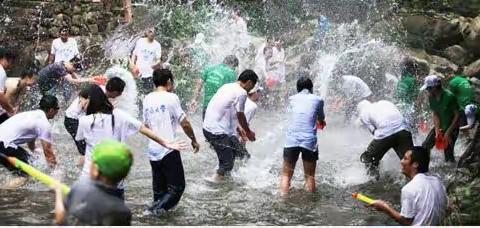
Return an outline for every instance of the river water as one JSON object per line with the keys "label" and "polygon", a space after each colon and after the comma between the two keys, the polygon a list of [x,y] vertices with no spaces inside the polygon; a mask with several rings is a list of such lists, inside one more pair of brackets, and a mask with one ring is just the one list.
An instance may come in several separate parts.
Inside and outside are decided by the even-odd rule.
{"label": "river water", "polygon": [[[285,105],[276,103],[279,108],[261,106],[252,124],[258,140],[247,145],[252,157],[247,163],[236,163],[232,178],[220,184],[207,181],[215,172],[217,164],[216,154],[205,141],[201,129],[201,116],[197,113],[190,117],[202,149],[197,155],[188,150],[182,153],[187,185],[183,197],[175,209],[159,217],[149,215],[146,210],[152,199],[150,163],[145,153],[147,139],[138,135],[131,137],[128,142],[135,154],[135,162],[127,179],[126,204],[133,212],[133,225],[395,225],[396,223],[383,214],[367,208],[350,197],[352,192],[361,192],[378,199],[389,201],[399,210],[400,189],[407,182],[400,172],[399,160],[393,151],[388,152],[381,163],[381,179],[376,181],[369,178],[359,158],[372,138],[368,132],[343,121],[339,114],[329,110],[329,95],[327,88],[334,70],[340,68],[353,70],[370,83],[387,81],[377,71],[395,74],[401,54],[397,47],[387,45],[380,40],[372,39],[363,32],[358,22],[348,24],[337,25],[327,33],[311,69],[316,78],[314,92],[327,99],[327,128],[319,132],[319,159],[316,172],[317,188],[316,193],[307,193],[303,188],[303,169],[301,162],[297,163],[291,192],[287,198],[281,198],[278,193],[286,128]],[[0,187],[0,225],[53,225],[54,193],[42,185],[31,180],[25,186],[14,190]],[[54,171],[46,169],[43,155],[37,155],[33,165],[71,185],[76,179],[80,171],[77,151],[71,138],[63,127],[63,116],[58,116],[54,121],[54,141],[59,167]],[[218,31],[207,33],[206,41],[198,38],[190,44],[215,58],[212,62],[217,63],[237,48],[238,38],[249,40],[258,47],[264,39],[244,34],[232,38],[230,31],[223,20],[207,22],[215,24]],[[124,58],[135,37],[115,33],[104,48],[111,51],[111,59]],[[450,178],[453,168],[444,164],[442,154],[432,150],[431,172],[441,177],[445,182]],[[305,37],[305,43],[286,49],[288,72],[292,72],[297,66],[301,55],[305,54],[307,43],[313,37]],[[128,92],[123,108],[135,114],[135,92]],[[0,166],[0,186],[4,186],[14,177]],[[381,90],[382,99],[390,97],[385,93],[386,83],[371,89],[376,93]],[[248,67],[253,65],[254,60],[242,55],[239,61]],[[294,90],[295,80],[286,78],[288,90]],[[414,141],[419,145],[426,135],[418,135]],[[463,149],[460,143],[456,150],[457,156]],[[118,68],[112,74],[123,71]],[[187,138],[180,132],[182,140]],[[129,85],[134,84],[130,77]],[[125,81],[130,76],[124,75]],[[188,102],[181,97],[184,104]]]}
{"label": "river water", "polygon": [[[399,161],[393,151],[388,152],[381,164],[382,178],[378,181],[370,180],[358,158],[370,140],[369,134],[365,131],[352,127],[342,127],[341,123],[330,116],[327,128],[319,133],[319,157],[316,174],[318,192],[306,193],[303,189],[303,172],[301,163],[297,164],[290,195],[286,198],[282,198],[278,195],[285,127],[285,114],[281,110],[273,111],[262,110],[253,122],[253,128],[257,134],[257,141],[247,145],[252,157],[247,163],[237,163],[232,179],[220,184],[209,182],[208,178],[213,175],[217,164],[217,159],[214,152],[205,142],[200,130],[200,116],[194,114],[192,121],[202,147],[198,155],[188,151],[182,152],[187,184],[185,192],[179,204],[175,209],[160,217],[156,217],[146,213],[146,205],[151,203],[152,198],[150,165],[145,154],[146,139],[140,136],[130,138],[129,143],[135,154],[135,160],[128,179],[128,187],[126,193],[126,204],[133,210],[133,225],[394,225],[395,223],[384,215],[366,208],[351,198],[351,192],[359,191],[371,196],[392,202],[395,207],[399,208],[400,188],[406,181],[400,173]],[[49,225],[53,224],[54,193],[31,179],[26,185],[17,190],[0,189],[0,225]],[[73,184],[81,168],[75,167],[78,156],[72,140],[61,125],[62,121],[56,120],[54,137],[59,146],[56,150],[60,166],[54,174],[68,184]],[[445,166],[440,153],[432,152],[433,172],[443,175],[451,168]],[[0,180],[3,184],[11,179],[12,175],[4,175]],[[34,164],[40,167],[45,167],[42,158]],[[1,173],[7,173],[1,168]]]}

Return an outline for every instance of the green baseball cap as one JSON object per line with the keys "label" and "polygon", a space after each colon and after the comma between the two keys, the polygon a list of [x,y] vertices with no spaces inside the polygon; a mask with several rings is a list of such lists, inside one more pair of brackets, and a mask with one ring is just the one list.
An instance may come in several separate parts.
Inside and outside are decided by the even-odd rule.
{"label": "green baseball cap", "polygon": [[115,181],[118,181],[126,177],[128,173],[133,162],[133,157],[131,152],[127,145],[114,140],[105,140],[100,143],[94,147],[93,152],[93,162],[97,165],[101,175],[111,179]]}

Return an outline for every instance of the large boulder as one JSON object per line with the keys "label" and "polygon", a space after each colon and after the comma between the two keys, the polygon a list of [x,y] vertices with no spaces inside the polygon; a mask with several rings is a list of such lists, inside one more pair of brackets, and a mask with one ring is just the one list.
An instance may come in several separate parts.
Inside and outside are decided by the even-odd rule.
{"label": "large boulder", "polygon": [[472,63],[465,68],[464,74],[469,77],[475,77],[480,78],[480,59]]}
{"label": "large boulder", "polygon": [[480,56],[480,16],[477,17],[473,19],[468,19],[468,23],[466,27],[462,30],[462,33],[464,41],[460,44],[464,47],[471,52],[477,56]]}
{"label": "large boulder", "polygon": [[467,51],[466,49],[459,45],[454,45],[450,47],[449,47],[444,50],[443,55],[445,57],[457,65],[464,66],[470,63],[474,58],[473,54]]}
{"label": "large boulder", "polygon": [[460,28],[460,24],[458,23],[439,18],[435,18],[421,15],[415,15],[411,16],[407,16],[403,21],[403,25],[407,32],[407,41],[412,47],[419,48],[423,48],[432,53],[440,53],[443,49],[462,41],[463,37]]}

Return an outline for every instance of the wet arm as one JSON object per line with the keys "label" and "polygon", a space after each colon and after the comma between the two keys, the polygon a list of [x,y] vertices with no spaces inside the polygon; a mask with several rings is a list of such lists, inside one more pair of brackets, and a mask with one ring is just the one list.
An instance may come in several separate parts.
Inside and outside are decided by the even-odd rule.
{"label": "wet arm", "polygon": [[9,113],[14,113],[14,110],[12,106],[9,102],[9,100],[6,95],[2,92],[1,94],[0,92],[0,103],[1,107],[7,111]]}
{"label": "wet arm", "polygon": [[167,148],[172,149],[167,144],[167,142],[159,137],[151,130],[145,125],[142,125],[139,131],[142,134],[158,143],[163,146]]}
{"label": "wet arm", "polygon": [[406,218],[402,216],[401,215],[401,214],[385,202],[381,200],[377,200],[371,205],[374,207],[378,210],[383,212],[396,221],[402,225],[411,225],[413,221],[413,218]]}
{"label": "wet arm", "polygon": [[203,80],[201,79],[197,79],[197,82],[195,86],[193,99],[191,100],[196,101],[200,98],[199,97],[203,86]]}
{"label": "wet arm", "polygon": [[77,77],[70,74],[67,74],[64,78],[69,82],[74,84],[78,84],[82,83],[91,82],[94,80],[90,78],[75,78]]}
{"label": "wet arm", "polygon": [[57,225],[63,225],[65,222],[65,213],[66,215],[65,207],[63,201],[63,194],[60,187],[57,187],[55,193],[56,191],[55,210],[55,221]]}
{"label": "wet arm", "polygon": [[52,144],[49,142],[43,140],[41,141],[45,157],[47,161],[51,166],[55,166],[57,163],[56,158],[53,152]]}
{"label": "wet arm", "polygon": [[458,125],[459,115],[460,117],[459,112],[457,109],[454,114],[454,117],[451,124],[450,125],[447,131],[446,130],[446,135],[451,135],[452,131],[456,128],[457,128]]}
{"label": "wet arm", "polygon": [[195,134],[192,127],[190,122],[189,122],[187,118],[183,118],[183,119],[180,123],[181,126],[185,134],[190,138],[192,142],[197,142],[196,139]]}
{"label": "wet arm", "polygon": [[440,119],[436,112],[433,112],[433,119],[436,136],[440,131]]}
{"label": "wet arm", "polygon": [[251,129],[250,129],[244,113],[245,112],[237,112],[237,115],[238,121],[242,129],[246,132],[251,132]]}

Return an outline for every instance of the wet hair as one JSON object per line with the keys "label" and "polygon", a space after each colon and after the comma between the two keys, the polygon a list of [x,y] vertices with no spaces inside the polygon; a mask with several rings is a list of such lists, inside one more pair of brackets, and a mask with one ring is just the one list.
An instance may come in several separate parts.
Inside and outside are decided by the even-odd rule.
{"label": "wet hair", "polygon": [[81,71],[83,69],[82,60],[79,56],[76,56],[69,61],[74,67],[76,71]]}
{"label": "wet hair", "polygon": [[238,16],[241,16],[242,14],[241,8],[239,6],[235,6],[233,9],[233,13]]}
{"label": "wet hair", "polygon": [[88,99],[89,95],[89,92],[90,86],[88,86],[84,88],[79,92],[79,97],[81,97],[87,99]]}
{"label": "wet hair", "polygon": [[106,85],[106,90],[112,92],[116,92],[123,93],[124,89],[126,85],[126,84],[121,78],[117,77],[113,77],[109,79]]}
{"label": "wet hair", "polygon": [[42,97],[39,104],[41,110],[45,112],[47,112],[51,109],[58,109],[58,99],[54,96],[50,95],[46,95]]}
{"label": "wet hair", "polygon": [[225,57],[223,63],[230,66],[237,67],[239,65],[239,61],[237,57],[234,55],[229,55]]}
{"label": "wet hair", "polygon": [[417,173],[424,173],[428,172],[429,168],[430,156],[430,154],[427,149],[424,148],[419,146],[416,146],[411,149],[411,160],[413,165],[413,162],[417,162],[418,166],[417,171]]}
{"label": "wet hair", "polygon": [[22,72],[20,76],[20,79],[31,78],[35,76],[36,74],[36,72],[30,69],[27,69],[23,71]]}
{"label": "wet hair", "polygon": [[173,75],[171,71],[167,69],[158,69],[153,72],[153,80],[154,84],[156,87],[161,86],[166,86],[169,79],[173,84],[174,78],[173,80]]}
{"label": "wet hair", "polygon": [[413,75],[411,76],[415,75],[416,71],[416,62],[415,64],[414,60],[408,58],[404,60],[403,61],[401,65],[401,72],[402,76],[404,76],[408,74]]}
{"label": "wet hair", "polygon": [[89,103],[88,105],[86,115],[98,113],[111,114],[112,114],[113,108],[113,106],[109,101],[107,97],[101,88],[97,85],[91,85],[88,90]]}
{"label": "wet hair", "polygon": [[297,92],[301,92],[302,90],[306,89],[311,93],[313,93],[313,83],[309,77],[305,76],[301,76],[297,81],[297,85],[296,83],[297,88]]}
{"label": "wet hair", "polygon": [[248,81],[252,81],[254,85],[257,83],[258,79],[258,77],[256,73],[252,70],[247,69],[242,72],[238,78],[238,81],[240,81],[244,83]]}
{"label": "wet hair", "polygon": [[68,34],[69,34],[69,30],[70,30],[68,26],[65,26],[61,27],[59,31],[60,33],[65,32]]}
{"label": "wet hair", "polygon": [[0,59],[3,59],[4,58],[8,60],[8,61],[12,61],[13,62],[16,58],[16,57],[15,53],[11,50],[4,48],[0,47]]}

